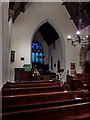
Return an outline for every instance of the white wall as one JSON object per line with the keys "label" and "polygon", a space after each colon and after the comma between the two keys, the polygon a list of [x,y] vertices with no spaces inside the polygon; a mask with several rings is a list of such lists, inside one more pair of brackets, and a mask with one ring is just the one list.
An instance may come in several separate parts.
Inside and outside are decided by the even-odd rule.
{"label": "white wall", "polygon": [[89,60],[90,62],[90,51],[87,51],[87,55],[86,60]]}
{"label": "white wall", "polygon": [[9,38],[8,40],[9,35],[8,30],[9,30],[8,21],[8,3],[1,3],[0,1],[0,19],[1,17],[0,24],[0,69],[1,67],[0,72],[0,86],[2,86],[5,82],[6,84],[6,80],[7,82],[9,77],[8,74],[8,64],[9,60],[8,62],[9,58]]}
{"label": "white wall", "polygon": [[[66,79],[66,60],[63,56],[64,53],[65,55],[65,52],[63,50],[64,45],[61,43],[61,39],[59,37],[59,39],[55,41],[55,48],[52,43],[49,47],[49,70],[52,72],[57,73],[58,68],[57,67],[57,63],[59,59],[60,63],[60,68],[63,69],[64,69],[63,79],[65,83]],[[51,58],[52,56],[53,63],[53,68],[51,71]],[[56,64],[56,66],[55,68],[54,64]],[[65,48],[64,47],[64,49],[65,49]]]}
{"label": "white wall", "polygon": [[[50,62],[49,67],[50,65],[49,70],[51,71],[57,73],[57,61],[60,60],[60,68],[64,67],[63,66],[62,61],[62,47],[59,39],[55,41],[55,50],[53,45],[52,43],[49,47],[49,64]],[[53,69],[51,70],[51,57],[52,55],[53,63]],[[54,64],[56,64],[56,67],[54,67]]]}
{"label": "white wall", "polygon": [[2,3],[0,1],[0,19],[1,17],[0,24],[0,86],[2,86]]}
{"label": "white wall", "polygon": [[9,77],[8,70],[9,70],[8,66],[9,68],[9,30],[8,15],[8,3],[7,2],[3,2],[2,7],[2,84],[6,83],[6,81],[8,81]]}
{"label": "white wall", "polygon": [[[79,65],[79,46],[75,47],[71,45],[71,44],[67,42],[67,37],[69,34],[73,34],[76,33],[76,28],[72,21],[70,21],[69,17],[64,7],[63,5],[62,7],[62,3],[39,3],[41,2],[35,3],[35,2],[31,4],[31,5],[23,15],[23,13],[18,16],[14,24],[13,25],[12,30],[12,34],[11,49],[14,50],[15,50],[15,61],[11,66],[11,70],[12,74],[11,79],[13,79],[14,69],[16,67],[21,67],[26,63],[31,63],[31,57],[30,59],[31,53],[31,48],[30,50],[31,43],[33,36],[33,35],[41,24],[42,24],[44,20],[51,20],[52,22],[52,24],[59,35],[61,40],[61,44],[64,43],[65,45],[66,46],[62,48],[63,54],[62,58],[65,59],[66,63],[64,63],[64,60],[62,60],[63,64],[67,65],[66,66],[65,69],[69,69],[70,67],[70,63],[75,62],[78,70],[79,68],[80,70]],[[20,57],[23,56],[25,57],[25,61],[20,61]]]}

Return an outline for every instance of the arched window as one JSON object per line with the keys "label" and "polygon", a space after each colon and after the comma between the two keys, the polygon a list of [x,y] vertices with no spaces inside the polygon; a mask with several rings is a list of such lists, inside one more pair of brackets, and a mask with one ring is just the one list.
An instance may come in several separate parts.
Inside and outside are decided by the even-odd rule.
{"label": "arched window", "polygon": [[60,60],[58,60],[57,63],[57,71],[60,70]]}
{"label": "arched window", "polygon": [[42,64],[44,60],[43,59],[43,50],[40,43],[39,43],[35,40],[33,40],[32,45],[32,63],[41,63]]}
{"label": "arched window", "polygon": [[53,59],[51,55],[51,71],[53,68]]}

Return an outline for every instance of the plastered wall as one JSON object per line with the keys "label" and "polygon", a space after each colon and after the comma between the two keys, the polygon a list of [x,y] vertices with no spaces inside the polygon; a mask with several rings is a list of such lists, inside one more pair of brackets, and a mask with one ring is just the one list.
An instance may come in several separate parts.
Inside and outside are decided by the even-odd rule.
{"label": "plastered wall", "polygon": [[[64,67],[65,70],[70,69],[70,63],[75,63],[77,71],[80,71],[79,60],[79,55],[80,47],[79,45],[75,47],[71,45],[71,44],[67,42],[67,36],[71,34],[74,35],[75,32],[76,34],[76,28],[72,21],[70,21],[69,16],[67,13],[67,12],[62,4],[63,3],[42,3],[38,2],[40,3],[32,3],[30,7],[24,12],[26,13],[21,13],[17,18],[12,26],[12,33],[11,46],[11,50],[14,50],[15,52],[15,62],[13,63],[11,63],[11,80],[15,79],[14,78],[14,68],[19,67],[23,67],[23,65],[27,63],[31,63],[31,43],[33,39],[33,37],[38,28],[44,23],[48,21],[55,29],[59,35],[60,39],[59,41],[61,45],[61,47],[57,46],[58,50],[56,48],[56,51],[58,51],[58,54],[54,56],[61,57],[62,61],[61,63],[62,67]],[[22,55],[25,59],[24,61],[20,61],[20,57],[22,57]],[[55,43],[59,45],[57,42]],[[56,59],[56,58],[57,57],[53,58]],[[56,72],[56,67],[55,70]],[[61,54],[62,53],[64,54]],[[56,60],[55,61],[56,63]]]}
{"label": "plastered wall", "polygon": [[9,31],[8,16],[8,3],[7,2],[3,3],[5,2],[0,2],[0,19],[1,17],[0,24],[0,86],[2,86],[5,82],[6,84],[6,80],[7,82],[9,78],[8,69],[9,71],[8,67],[9,69],[9,63],[8,65],[9,59],[9,34],[8,29]]}

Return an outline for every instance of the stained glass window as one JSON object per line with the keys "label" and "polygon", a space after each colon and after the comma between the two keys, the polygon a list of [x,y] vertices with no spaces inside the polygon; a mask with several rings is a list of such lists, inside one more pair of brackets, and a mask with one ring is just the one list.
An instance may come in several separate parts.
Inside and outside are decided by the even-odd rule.
{"label": "stained glass window", "polygon": [[33,40],[32,45],[32,63],[41,63],[42,65],[43,61],[43,50],[40,43],[39,43],[35,40]]}

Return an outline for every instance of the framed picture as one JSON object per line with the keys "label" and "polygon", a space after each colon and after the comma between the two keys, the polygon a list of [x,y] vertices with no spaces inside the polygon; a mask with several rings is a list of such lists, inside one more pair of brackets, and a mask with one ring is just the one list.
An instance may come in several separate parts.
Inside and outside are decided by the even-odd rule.
{"label": "framed picture", "polygon": [[75,63],[71,63],[70,67],[71,65],[71,70],[75,70],[76,68]]}
{"label": "framed picture", "polygon": [[15,51],[11,50],[11,62],[14,62],[15,60]]}
{"label": "framed picture", "polygon": [[75,63],[70,63],[70,70],[71,68],[70,72],[71,76],[74,76],[75,74],[76,67]]}
{"label": "framed picture", "polygon": [[24,61],[24,57],[21,57],[20,60],[23,61]]}

